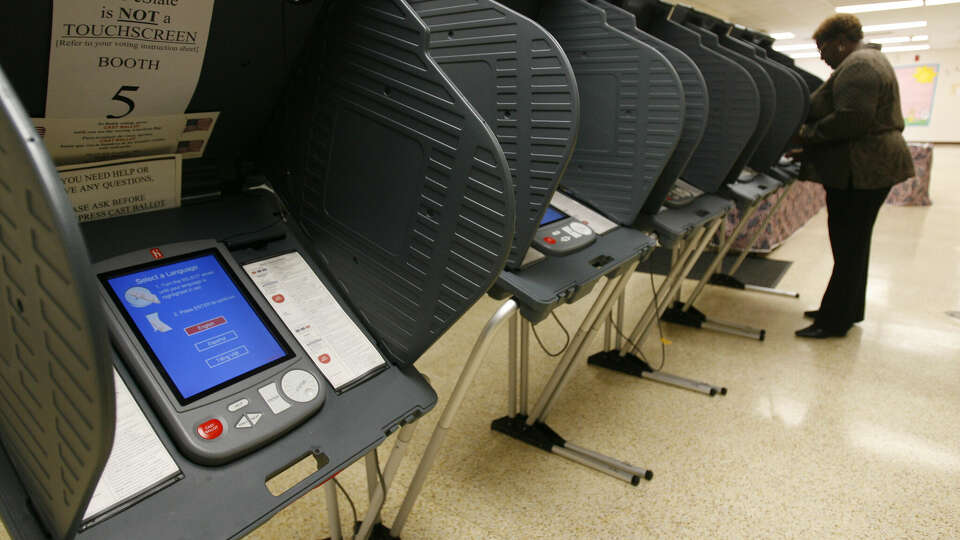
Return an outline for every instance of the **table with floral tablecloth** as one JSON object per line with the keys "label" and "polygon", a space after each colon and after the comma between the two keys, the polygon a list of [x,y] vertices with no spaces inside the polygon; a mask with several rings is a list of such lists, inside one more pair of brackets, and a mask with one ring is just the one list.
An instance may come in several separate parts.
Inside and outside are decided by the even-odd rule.
{"label": "table with floral tablecloth", "polygon": [[[750,250],[755,253],[769,253],[782,244],[825,206],[825,193],[821,185],[813,182],[800,182],[788,195],[787,199],[767,225],[766,229]],[[909,144],[915,165],[916,176],[895,186],[888,197],[886,203],[898,206],[928,206],[932,204],[929,194],[930,172],[932,165],[933,145],[928,143],[922,144]],[[754,234],[782,193],[782,189],[764,201],[759,209],[752,217],[733,246],[733,251],[744,250],[748,241]],[[736,209],[728,215],[725,229],[729,235],[740,221],[740,212]]]}

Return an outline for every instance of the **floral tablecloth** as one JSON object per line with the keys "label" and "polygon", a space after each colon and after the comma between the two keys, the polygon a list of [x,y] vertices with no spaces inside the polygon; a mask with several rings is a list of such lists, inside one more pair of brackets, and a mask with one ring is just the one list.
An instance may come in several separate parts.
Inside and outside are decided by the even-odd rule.
{"label": "floral tablecloth", "polygon": [[[825,206],[825,193],[821,185],[813,182],[801,182],[788,194],[788,198],[767,225],[766,229],[751,249],[754,253],[769,253],[782,244]],[[929,196],[930,170],[932,166],[933,144],[909,144],[914,161],[917,176],[895,186],[886,200],[887,204],[899,206],[930,206],[932,202]],[[782,195],[783,188],[762,203],[760,208],[752,217],[733,246],[734,251],[746,249],[748,240],[752,237],[776,202]],[[728,235],[732,232],[740,220],[739,210],[735,209],[728,215],[725,230]]]}

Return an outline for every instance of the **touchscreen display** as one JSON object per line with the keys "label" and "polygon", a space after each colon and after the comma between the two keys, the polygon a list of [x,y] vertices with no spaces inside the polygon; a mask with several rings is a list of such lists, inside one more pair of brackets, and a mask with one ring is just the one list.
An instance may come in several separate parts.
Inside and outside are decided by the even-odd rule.
{"label": "touchscreen display", "polygon": [[106,288],[182,404],[186,404],[285,359],[294,356],[240,285],[230,269],[224,263],[216,249],[201,252],[101,275]]}
{"label": "touchscreen display", "polygon": [[547,225],[568,217],[567,215],[551,206],[548,206],[546,211],[541,220],[540,225],[541,226]]}

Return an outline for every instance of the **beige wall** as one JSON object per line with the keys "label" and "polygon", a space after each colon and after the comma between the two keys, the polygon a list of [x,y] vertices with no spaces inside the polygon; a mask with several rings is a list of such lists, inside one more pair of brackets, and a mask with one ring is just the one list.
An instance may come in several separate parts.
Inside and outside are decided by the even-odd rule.
{"label": "beige wall", "polygon": [[[920,64],[939,64],[939,71],[932,115],[930,125],[926,127],[907,127],[903,135],[910,141],[927,142],[960,142],[960,49],[942,49],[938,50],[898,53],[893,53],[888,56],[894,66],[902,66]],[[796,62],[798,66],[824,78],[828,77],[831,69],[818,59],[803,59]],[[919,55],[919,62],[914,58]]]}

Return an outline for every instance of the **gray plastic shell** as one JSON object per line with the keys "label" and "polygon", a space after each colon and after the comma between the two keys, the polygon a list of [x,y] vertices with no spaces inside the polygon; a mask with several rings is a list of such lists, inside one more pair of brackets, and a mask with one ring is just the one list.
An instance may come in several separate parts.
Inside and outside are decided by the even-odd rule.
{"label": "gray plastic shell", "polygon": [[368,0],[332,4],[324,27],[316,33],[319,42],[307,45],[298,76],[292,81],[285,126],[291,141],[273,179],[277,192],[310,241],[310,245],[383,348],[397,362],[412,363],[488,289],[504,265],[513,238],[515,222],[514,192],[507,160],[492,131],[429,54],[429,32],[411,7],[401,0]]}
{"label": "gray plastic shell", "polygon": [[549,257],[522,271],[504,271],[490,292],[491,296],[498,299],[513,297],[517,301],[521,315],[535,325],[546,319],[552,310],[565,303],[573,303],[587,295],[603,276],[616,275],[624,265],[650,254],[656,245],[656,240],[648,233],[628,228],[619,227],[599,237],[591,246],[574,254],[562,257]]}
{"label": "gray plastic shell", "polygon": [[702,138],[706,128],[709,108],[709,98],[705,79],[693,60],[679,49],[638,28],[636,16],[629,12],[604,0],[593,0],[593,4],[601,8],[606,12],[608,24],[653,47],[667,58],[677,72],[682,84],[684,99],[683,129],[677,146],[642,208],[642,212],[648,214],[658,213],[670,190],[687,166]]}
{"label": "gray plastic shell", "polygon": [[702,44],[701,38],[697,33],[671,20],[655,18],[642,28],[670,44],[680,49],[694,60],[707,82],[709,98],[709,112],[706,130],[701,141],[682,176],[685,181],[707,193],[714,193],[719,189],[755,129],[755,122],[740,122],[727,108],[728,101],[746,86],[755,85],[746,70]]}
{"label": "gray plastic shell", "polygon": [[570,62],[556,39],[534,21],[492,0],[430,0],[410,2],[430,31],[430,54],[459,88],[495,133],[512,171],[517,212],[516,230],[506,268],[518,269],[532,241],[551,197],[572,156],[580,121],[580,96]]}
{"label": "gray plastic shell", "polygon": [[728,175],[727,182],[735,181],[743,169],[753,157],[763,140],[771,130],[775,118],[778,96],[772,78],[753,56],[747,52],[737,50],[726,35],[718,35],[710,31],[694,26],[697,31],[709,32],[718,39],[717,50],[743,67],[749,72],[757,88],[758,94],[757,106],[759,110],[756,129],[749,140],[747,145]]}
{"label": "gray plastic shell", "polygon": [[724,183],[734,181],[768,129],[772,118],[774,97],[772,82],[758,65],[720,45],[718,36],[714,33],[688,22],[685,27],[698,33],[704,46],[719,54],[741,68],[749,78],[735,77],[730,79],[736,83],[730,86],[722,105],[727,113],[727,130],[736,131],[741,129],[750,134],[744,141],[731,167],[726,173]]}
{"label": "gray plastic shell", "polygon": [[667,58],[653,48],[607,24],[605,11],[583,0],[554,0],[542,4],[538,21],[557,38],[569,57],[580,89],[582,112],[581,129],[571,163],[561,183],[572,194],[621,224],[631,225],[659,180],[679,141],[683,130],[684,98],[680,77]]}
{"label": "gray plastic shell", "polygon": [[5,75],[0,69],[0,420],[0,442],[20,473],[20,480],[32,495],[33,507],[51,535],[60,538],[74,535],[112,446],[115,418],[114,389],[107,333],[85,244],[59,175]]}
{"label": "gray plastic shell", "polygon": [[655,231],[661,244],[667,248],[672,248],[676,242],[685,238],[693,231],[712,220],[724,215],[734,208],[735,204],[732,200],[705,193],[686,206],[678,208],[664,208],[660,213],[651,216],[645,215],[638,221],[638,225]]}
{"label": "gray plastic shell", "polygon": [[809,100],[809,95],[805,95],[801,83],[783,66],[770,60],[762,49],[753,44],[728,36],[724,43],[745,53],[752,53],[754,58],[767,72],[774,84],[777,97],[775,114],[773,124],[748,163],[756,171],[765,171],[777,164],[792,136],[799,128],[805,117],[805,109]]}

